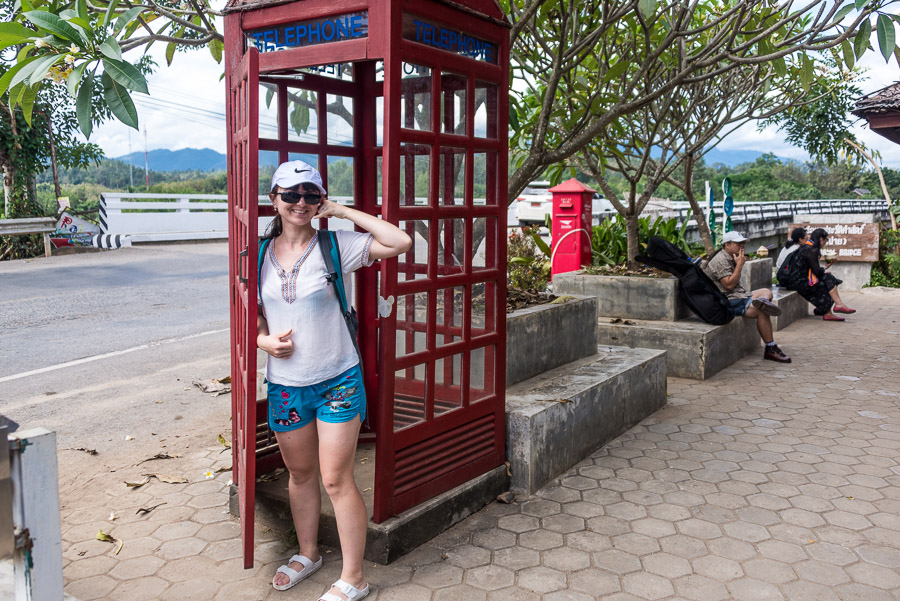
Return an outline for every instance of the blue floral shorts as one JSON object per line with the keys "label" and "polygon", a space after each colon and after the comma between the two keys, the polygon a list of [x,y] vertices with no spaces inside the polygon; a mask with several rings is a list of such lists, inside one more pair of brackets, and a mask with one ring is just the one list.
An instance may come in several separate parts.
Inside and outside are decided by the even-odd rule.
{"label": "blue floral shorts", "polygon": [[335,377],[313,385],[299,387],[268,383],[269,428],[276,432],[285,432],[298,429],[316,420],[331,423],[340,423],[347,422],[359,416],[361,421],[365,420],[366,399],[360,367],[357,365]]}

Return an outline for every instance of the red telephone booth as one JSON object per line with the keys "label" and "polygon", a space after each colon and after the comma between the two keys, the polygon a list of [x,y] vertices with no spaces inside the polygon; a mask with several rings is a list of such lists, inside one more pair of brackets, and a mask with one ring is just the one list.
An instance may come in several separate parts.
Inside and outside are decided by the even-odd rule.
{"label": "red telephone booth", "polygon": [[267,430],[265,401],[256,398],[257,358],[256,344],[258,216],[274,214],[268,202],[259,203],[277,163],[300,158],[318,168],[331,197],[399,225],[415,239],[412,249],[403,255],[357,272],[355,303],[361,317],[360,343],[376,453],[373,517],[376,524],[504,463],[507,133],[509,56],[508,27],[497,2],[479,0],[229,0],[225,18],[227,103],[234,480],[238,484],[245,566],[252,565],[255,475],[281,464],[274,437]]}
{"label": "red telephone booth", "polygon": [[578,270],[583,265],[590,265],[592,260],[591,251],[592,199],[596,191],[573,178],[550,189],[552,195],[551,270],[551,277],[559,273],[565,273]]}

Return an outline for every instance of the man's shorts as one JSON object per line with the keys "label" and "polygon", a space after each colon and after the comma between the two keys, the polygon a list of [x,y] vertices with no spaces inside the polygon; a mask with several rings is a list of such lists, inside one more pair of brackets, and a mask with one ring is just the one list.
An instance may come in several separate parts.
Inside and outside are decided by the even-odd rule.
{"label": "man's shorts", "polygon": [[752,299],[751,297],[745,297],[747,298],[729,299],[731,306],[736,316],[743,316],[751,305]]}
{"label": "man's shorts", "polygon": [[365,418],[366,400],[360,366],[356,365],[339,375],[316,384],[297,387],[268,383],[269,428],[276,432],[285,432],[298,429],[312,422],[316,419],[329,423],[342,423],[350,421],[358,416],[362,422]]}

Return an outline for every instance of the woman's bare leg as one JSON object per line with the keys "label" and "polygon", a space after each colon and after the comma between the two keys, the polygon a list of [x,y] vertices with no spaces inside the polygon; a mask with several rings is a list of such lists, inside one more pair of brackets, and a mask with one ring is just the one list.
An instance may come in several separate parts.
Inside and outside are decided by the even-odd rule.
{"label": "woman's bare leg", "polygon": [[[292,516],[296,531],[299,545],[299,554],[315,562],[320,558],[317,544],[321,499],[318,463],[318,432],[314,425],[308,424],[298,429],[288,432],[275,433],[287,469],[290,475],[288,489]],[[274,583],[281,585],[290,581],[287,575],[279,573],[274,576]],[[304,569],[303,565],[295,562],[287,565],[298,572]]]}

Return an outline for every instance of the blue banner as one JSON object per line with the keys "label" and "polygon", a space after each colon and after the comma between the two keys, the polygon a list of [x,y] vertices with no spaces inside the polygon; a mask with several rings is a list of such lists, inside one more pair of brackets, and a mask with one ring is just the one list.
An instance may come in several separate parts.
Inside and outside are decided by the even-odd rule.
{"label": "blue banner", "polygon": [[262,53],[335,42],[368,37],[368,12],[360,12],[274,26],[246,32],[247,47],[255,47]]}

